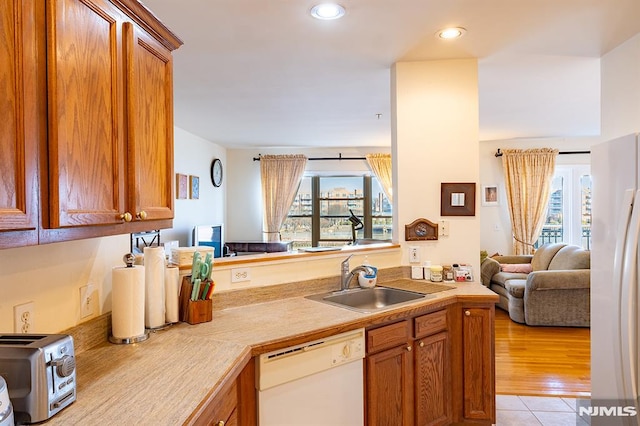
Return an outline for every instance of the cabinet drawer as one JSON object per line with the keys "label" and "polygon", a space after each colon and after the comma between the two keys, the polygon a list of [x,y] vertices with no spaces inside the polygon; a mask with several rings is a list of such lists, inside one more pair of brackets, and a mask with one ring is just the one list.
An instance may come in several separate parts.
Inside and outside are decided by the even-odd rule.
{"label": "cabinet drawer", "polygon": [[437,312],[432,313],[421,316],[414,319],[414,328],[415,338],[421,338],[447,329],[447,310],[442,310]]}
{"label": "cabinet drawer", "polygon": [[407,320],[367,331],[367,352],[371,353],[403,344],[407,342],[410,336],[410,324]]}

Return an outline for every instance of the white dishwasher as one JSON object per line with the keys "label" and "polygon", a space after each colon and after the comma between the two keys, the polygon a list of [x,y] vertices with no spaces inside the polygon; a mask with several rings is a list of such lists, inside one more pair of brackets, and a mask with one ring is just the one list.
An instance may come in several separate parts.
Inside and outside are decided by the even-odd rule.
{"label": "white dishwasher", "polygon": [[365,344],[364,329],[358,329],[299,345],[285,348],[259,356],[256,362],[257,371],[258,409],[259,426],[358,426],[364,424],[363,361],[365,354]]}

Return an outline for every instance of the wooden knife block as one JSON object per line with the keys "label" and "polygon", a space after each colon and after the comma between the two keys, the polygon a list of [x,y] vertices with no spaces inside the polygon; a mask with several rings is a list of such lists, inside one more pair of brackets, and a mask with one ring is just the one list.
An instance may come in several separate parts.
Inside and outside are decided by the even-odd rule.
{"label": "wooden knife block", "polygon": [[191,275],[183,277],[180,293],[180,297],[179,314],[180,320],[192,324],[197,324],[212,321],[212,300],[210,299],[193,301],[191,298],[192,287],[191,280]]}

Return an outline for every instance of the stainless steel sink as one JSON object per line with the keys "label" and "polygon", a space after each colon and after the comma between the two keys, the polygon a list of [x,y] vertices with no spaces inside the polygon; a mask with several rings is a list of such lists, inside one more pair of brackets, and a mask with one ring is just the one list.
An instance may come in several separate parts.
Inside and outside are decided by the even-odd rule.
{"label": "stainless steel sink", "polygon": [[424,299],[432,296],[414,292],[392,288],[384,287],[376,287],[368,289],[355,289],[319,294],[308,296],[305,298],[361,312],[369,313],[410,303],[419,299]]}

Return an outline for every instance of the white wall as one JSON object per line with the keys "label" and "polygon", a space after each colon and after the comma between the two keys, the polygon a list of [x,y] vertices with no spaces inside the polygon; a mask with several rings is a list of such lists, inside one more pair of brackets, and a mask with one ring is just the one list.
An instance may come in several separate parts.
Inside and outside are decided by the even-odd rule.
{"label": "white wall", "polygon": [[601,76],[602,102],[601,106],[602,114],[601,122],[602,126],[601,132],[602,140],[609,140],[632,133],[640,131],[640,33],[639,33],[602,57],[601,62]]}
{"label": "white wall", "polygon": [[[392,116],[393,137],[392,156],[394,164],[394,222],[398,225],[400,241],[403,247],[403,264],[408,264],[408,245],[420,247],[422,260],[430,260],[435,263],[470,263],[479,274],[480,225],[479,216],[440,216],[440,191],[442,182],[478,182],[479,174],[478,133],[479,129],[478,92],[478,73],[476,60],[446,60],[438,61],[396,63],[392,72]],[[425,218],[433,222],[443,219],[450,222],[450,234],[435,241],[404,242],[404,226],[418,218]],[[476,197],[476,212],[480,198]]]}
{"label": "white wall", "polygon": [[[361,157],[368,153],[390,153],[390,147],[352,148],[335,148],[327,149],[290,147],[277,149],[228,149],[227,154],[227,159],[230,170],[228,174],[230,184],[227,194],[227,216],[226,229],[227,241],[263,241],[262,229],[263,221],[260,176],[260,163],[252,159],[260,154],[305,154],[308,158],[317,157],[337,157],[340,153],[344,157]],[[308,161],[306,166],[305,173],[360,173],[369,171],[366,161]]]}
{"label": "white wall", "polygon": [[[194,175],[200,177],[200,190],[199,199],[174,199],[175,216],[172,229],[161,230],[161,241],[180,240],[180,246],[187,246],[191,244],[191,231],[195,225],[225,223],[225,193],[228,186],[226,149],[220,146],[190,133],[175,126],[174,133],[174,172],[189,175]],[[210,178],[210,166],[214,158],[221,159],[223,166],[223,181],[221,187],[214,187]]]}
{"label": "white wall", "polygon": [[[479,205],[480,227],[480,242],[482,250],[486,250],[490,256],[495,253],[506,254],[513,254],[513,249],[511,235],[511,224],[506,199],[504,175],[501,157],[495,157],[497,148],[506,149],[556,148],[562,151],[589,151],[592,144],[600,140],[599,136],[590,138],[560,138],[517,140],[487,141],[481,142],[479,151],[480,165],[479,195],[481,196],[482,186],[487,185],[498,185],[498,192],[499,206],[485,206]],[[575,155],[558,155],[556,162],[557,166],[574,164],[590,165],[590,156],[586,154],[577,154]]]}

